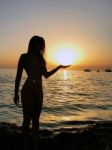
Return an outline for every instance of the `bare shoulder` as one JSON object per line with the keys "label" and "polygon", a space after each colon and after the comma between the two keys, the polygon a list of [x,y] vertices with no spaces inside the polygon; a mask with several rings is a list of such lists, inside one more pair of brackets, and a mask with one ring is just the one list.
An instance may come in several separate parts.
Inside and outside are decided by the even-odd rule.
{"label": "bare shoulder", "polygon": [[26,57],[27,57],[27,53],[23,53],[19,56],[23,58]]}
{"label": "bare shoulder", "polygon": [[19,58],[19,64],[23,64],[25,59],[26,59],[27,54],[26,53],[22,53]]}
{"label": "bare shoulder", "polygon": [[24,60],[27,56],[27,53],[22,53],[20,56],[20,60]]}

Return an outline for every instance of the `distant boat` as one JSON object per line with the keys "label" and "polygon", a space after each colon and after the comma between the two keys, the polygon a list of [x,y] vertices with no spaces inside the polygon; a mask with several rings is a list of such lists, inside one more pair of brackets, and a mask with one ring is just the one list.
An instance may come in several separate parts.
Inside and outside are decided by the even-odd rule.
{"label": "distant boat", "polygon": [[112,70],[110,69],[105,69],[105,72],[112,72]]}
{"label": "distant boat", "polygon": [[99,70],[96,71],[99,72]]}
{"label": "distant boat", "polygon": [[89,69],[84,69],[84,72],[91,72],[91,70]]}

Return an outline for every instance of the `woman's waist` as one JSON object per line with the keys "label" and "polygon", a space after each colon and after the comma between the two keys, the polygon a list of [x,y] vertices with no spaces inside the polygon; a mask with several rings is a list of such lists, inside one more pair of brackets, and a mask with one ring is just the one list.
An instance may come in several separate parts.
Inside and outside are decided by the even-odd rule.
{"label": "woman's waist", "polygon": [[28,77],[26,80],[26,83],[33,83],[42,84],[42,78],[40,77],[41,78],[34,77],[30,76],[32,77]]}

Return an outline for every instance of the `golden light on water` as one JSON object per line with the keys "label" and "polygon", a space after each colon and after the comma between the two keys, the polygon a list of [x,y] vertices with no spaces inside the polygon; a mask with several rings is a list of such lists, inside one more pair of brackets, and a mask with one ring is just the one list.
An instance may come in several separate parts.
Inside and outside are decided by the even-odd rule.
{"label": "golden light on water", "polygon": [[63,79],[66,80],[68,79],[68,72],[69,71],[65,70],[63,72]]}
{"label": "golden light on water", "polygon": [[72,44],[63,44],[56,46],[57,47],[51,49],[47,51],[47,57],[49,62],[53,64],[69,65],[76,64],[80,63],[80,62],[84,57],[83,51],[78,47],[77,47]]}

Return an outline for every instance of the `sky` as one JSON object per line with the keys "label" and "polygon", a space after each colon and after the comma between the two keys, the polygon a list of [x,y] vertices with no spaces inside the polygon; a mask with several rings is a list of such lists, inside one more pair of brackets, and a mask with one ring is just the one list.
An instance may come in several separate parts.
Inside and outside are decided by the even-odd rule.
{"label": "sky", "polygon": [[49,60],[53,58],[48,58],[48,54],[61,44],[72,44],[77,50],[80,49],[83,54],[79,57],[82,57],[79,63],[73,66],[76,68],[86,67],[99,68],[112,67],[112,0],[1,0],[0,3],[0,68],[9,67],[16,67],[20,54],[27,52],[28,42],[32,36],[37,35],[44,37],[46,44],[46,53],[45,57],[47,62],[48,67],[54,65]]}

